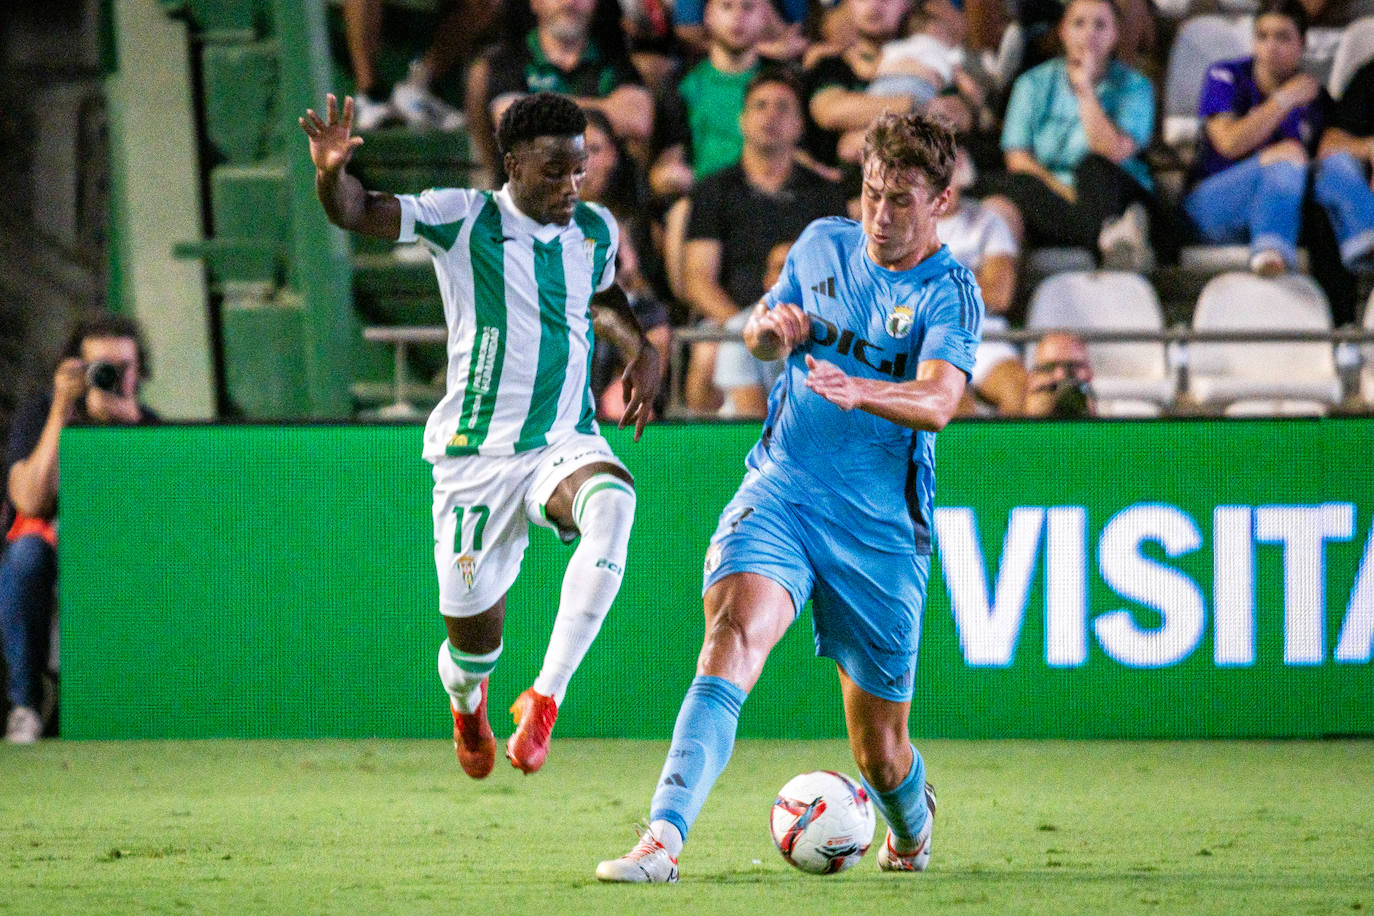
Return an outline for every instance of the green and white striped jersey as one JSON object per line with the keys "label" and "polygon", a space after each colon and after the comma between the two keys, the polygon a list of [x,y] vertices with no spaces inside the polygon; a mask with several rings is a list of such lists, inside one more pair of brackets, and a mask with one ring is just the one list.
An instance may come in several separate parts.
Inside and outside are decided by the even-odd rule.
{"label": "green and white striped jersey", "polygon": [[589,377],[593,343],[590,301],[594,292],[607,289],[614,280],[618,227],[608,210],[596,204],[579,203],[568,225],[540,224],[519,211],[505,186],[496,192],[462,189],[432,189],[421,194],[399,196],[402,218],[399,242],[419,240],[430,250],[442,297],[448,333],[447,393],[429,416],[425,432],[424,457],[432,462],[446,455],[508,455],[545,445],[575,432],[598,433]]}

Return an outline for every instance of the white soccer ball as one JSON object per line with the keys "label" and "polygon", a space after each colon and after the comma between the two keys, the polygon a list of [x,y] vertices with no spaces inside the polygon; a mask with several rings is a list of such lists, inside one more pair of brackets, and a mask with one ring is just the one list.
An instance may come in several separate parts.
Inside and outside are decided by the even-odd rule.
{"label": "white soccer ball", "polygon": [[845,870],[859,861],[870,846],[875,832],[875,813],[868,794],[861,784],[841,773],[830,771],[814,771],[795,776],[780,789],[771,809],[771,835],[783,858],[798,869],[811,874],[832,874]]}

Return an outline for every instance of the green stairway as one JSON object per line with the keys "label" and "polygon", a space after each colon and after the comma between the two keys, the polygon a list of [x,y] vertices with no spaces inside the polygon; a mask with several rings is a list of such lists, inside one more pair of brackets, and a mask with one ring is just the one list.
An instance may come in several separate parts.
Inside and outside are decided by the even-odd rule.
{"label": "green stairway", "polygon": [[[396,363],[391,344],[364,341],[364,328],[443,325],[443,313],[432,268],[423,252],[347,235],[329,225],[314,195],[314,169],[296,119],[308,108],[323,111],[325,92],[351,92],[339,10],[316,0],[160,0],[165,13],[186,20],[197,65],[202,174],[208,215],[205,237],[177,245],[177,254],[205,260],[223,369],[224,394],[232,413],[255,419],[322,418],[404,415],[403,411],[377,409],[393,406],[397,366],[404,370],[407,399],[420,409],[437,399],[444,356],[442,344],[406,345],[403,364]],[[400,192],[467,184],[471,160],[466,136],[392,128],[367,134],[349,169],[370,189]],[[394,20],[408,29],[405,39],[422,48],[426,10],[408,4]],[[414,50],[392,41],[380,62],[384,77],[395,79]],[[440,85],[446,97],[456,98],[451,87]]]}

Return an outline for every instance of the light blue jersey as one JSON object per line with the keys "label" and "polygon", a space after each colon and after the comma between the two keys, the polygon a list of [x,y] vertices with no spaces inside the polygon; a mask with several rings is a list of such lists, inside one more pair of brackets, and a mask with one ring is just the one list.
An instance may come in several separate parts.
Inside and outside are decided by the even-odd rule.
{"label": "light blue jersey", "polygon": [[782,302],[801,306],[811,320],[810,339],[788,356],[785,371],[771,391],[763,437],[748,456],[747,465],[780,486],[779,495],[825,513],[825,517],[859,531],[865,542],[880,550],[899,551],[914,544],[919,552],[928,554],[935,483],[935,434],[910,429],[860,410],[845,411],[806,388],[806,355],[833,363],[849,375],[900,382],[914,379],[921,361],[943,359],[969,374],[973,367],[985,308],[973,275],[952,258],[946,246],[907,271],[895,272],[878,266],[869,258],[861,225],[837,216],[813,222],[793,246],[780,279],[763,299],[770,308]]}
{"label": "light blue jersey", "polygon": [[943,359],[969,374],[980,337],[983,304],[973,276],[943,248],[908,271],[894,272],[877,266],[868,256],[861,226],[849,219],[829,218],[812,223],[794,244],[779,282],[764,298],[770,309],[783,302],[801,306],[811,319],[810,339],[788,356],[784,373],[772,389],[764,435],[746,459],[749,470],[736,494],[722,513],[704,565],[703,591],[737,572],[769,577],[788,591],[797,614],[811,600],[817,654],[834,659],[862,689],[873,695],[898,702],[910,700],[928,576],[934,485],[934,434],[914,431],[860,410],[845,411],[807,388],[805,355],[833,363],[849,375],[900,382],[914,379],[921,361]]}

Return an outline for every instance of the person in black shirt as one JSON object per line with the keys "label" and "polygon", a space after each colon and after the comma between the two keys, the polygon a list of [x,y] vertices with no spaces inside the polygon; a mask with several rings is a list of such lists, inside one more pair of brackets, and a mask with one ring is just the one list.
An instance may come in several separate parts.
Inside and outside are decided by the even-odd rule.
{"label": "person in black shirt", "polygon": [[[703,178],[692,195],[683,253],[685,295],[694,314],[717,328],[762,297],[764,269],[769,252],[776,243],[796,238],[808,224],[819,217],[845,215],[845,198],[839,186],[796,160],[803,129],[803,97],[799,79],[781,65],[764,67],[749,83],[740,120],[744,144],[740,162]],[[697,411],[714,411],[721,406],[721,395],[713,383],[716,342],[699,342],[692,347],[685,385],[686,406]]]}
{"label": "person in black shirt", "polygon": [[35,743],[45,727],[39,713],[42,675],[47,665],[57,575],[56,530],[58,482],[58,448],[61,431],[71,423],[136,424],[155,422],[155,415],[138,401],[139,386],[148,375],[148,362],[141,332],[131,318],[110,314],[98,314],[80,321],[71,335],[55,373],[53,390],[31,399],[17,411],[11,427],[6,459],[8,470],[4,518],[8,543],[0,562],[0,638],[8,671],[7,695],[10,706],[5,740],[18,744]]}

